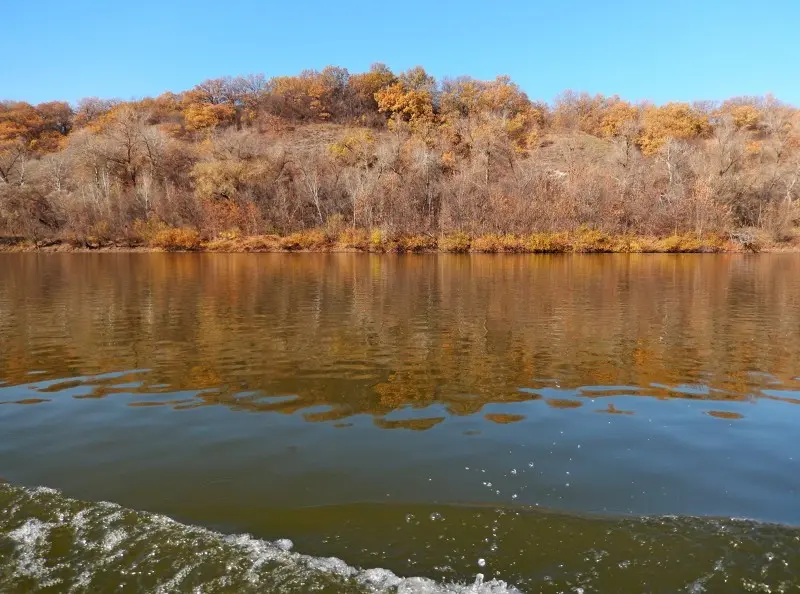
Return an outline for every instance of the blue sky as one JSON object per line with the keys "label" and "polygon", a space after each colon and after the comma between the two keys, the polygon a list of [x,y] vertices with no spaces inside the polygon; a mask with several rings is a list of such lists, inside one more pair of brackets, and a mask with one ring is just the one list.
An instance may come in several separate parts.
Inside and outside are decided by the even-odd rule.
{"label": "blue sky", "polygon": [[534,99],[551,100],[559,91],[570,89],[619,95],[630,100],[650,99],[658,103],[673,100],[715,99],[772,92],[780,99],[800,106],[800,0],[661,0],[617,1],[585,0],[536,2],[438,1],[331,1],[259,2],[255,0],[140,0],[102,1],[4,0],[0,13],[1,97],[37,102],[59,99],[73,101],[86,96],[131,98],[187,89],[204,79],[229,74],[265,73],[268,77],[336,64],[357,72],[380,60],[396,71],[420,64],[437,77],[467,74],[482,79],[508,73]]}

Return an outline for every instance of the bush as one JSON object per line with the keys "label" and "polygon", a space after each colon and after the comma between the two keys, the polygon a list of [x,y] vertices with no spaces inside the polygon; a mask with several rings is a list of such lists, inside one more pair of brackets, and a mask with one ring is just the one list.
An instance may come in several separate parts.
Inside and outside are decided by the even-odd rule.
{"label": "bush", "polygon": [[489,234],[480,236],[473,239],[470,246],[472,251],[482,253],[495,253],[501,250],[502,252],[500,238],[495,234]]}
{"label": "bush", "polygon": [[284,237],[279,240],[279,244],[281,248],[289,251],[300,250],[318,250],[323,249],[328,246],[329,242],[325,234],[320,229],[312,229],[293,233],[288,236]]}
{"label": "bush", "polygon": [[472,241],[471,248],[473,252],[496,253],[512,253],[525,251],[524,242],[519,238],[512,234],[499,235],[495,234],[490,234],[477,237]]}
{"label": "bush", "polygon": [[132,241],[140,242],[151,246],[157,235],[166,225],[154,219],[144,220],[140,219],[136,219],[133,223],[131,231],[129,235]]}
{"label": "bush", "polygon": [[250,252],[270,252],[278,250],[280,247],[280,238],[275,235],[256,235],[258,236],[246,237],[240,243],[241,251]]}
{"label": "bush", "polygon": [[566,234],[560,233],[536,233],[529,236],[522,241],[522,246],[524,251],[532,253],[563,253],[569,251],[571,246]]}
{"label": "bush", "polygon": [[762,250],[762,243],[755,229],[739,229],[731,233],[731,240],[744,251],[756,253]]}
{"label": "bush", "polygon": [[339,213],[328,215],[325,224],[324,232],[329,241],[333,242],[338,239],[346,228],[346,224],[345,217]]}
{"label": "bush", "polygon": [[369,244],[368,237],[366,231],[359,229],[351,229],[344,229],[338,236],[338,242],[341,247],[346,248],[350,248],[367,251]]}
{"label": "bush", "polygon": [[196,230],[188,228],[176,228],[165,226],[158,230],[149,242],[152,247],[157,247],[169,251],[193,251],[198,249],[201,245],[200,236]]}
{"label": "bush", "polygon": [[649,237],[629,236],[625,236],[622,240],[626,253],[649,253],[658,252],[658,241]]}
{"label": "bush", "polygon": [[700,251],[700,243],[697,239],[684,236],[673,235],[673,236],[660,240],[659,245],[660,251],[668,253],[688,253]]}
{"label": "bush", "polygon": [[373,229],[370,234],[370,249],[373,251],[379,251],[377,252],[385,251],[385,240],[384,233],[379,229]]}
{"label": "bush", "polygon": [[464,253],[469,251],[471,244],[469,236],[462,232],[458,232],[453,234],[443,236],[439,239],[438,246],[440,251],[455,253]]}
{"label": "bush", "polygon": [[395,241],[395,251],[404,252],[422,252],[430,250],[436,247],[435,239],[429,236],[421,235],[411,235],[409,236],[402,236]]}
{"label": "bush", "polygon": [[608,234],[598,230],[582,227],[574,234],[572,245],[574,252],[581,253],[602,253],[619,251],[615,247],[614,239]]}

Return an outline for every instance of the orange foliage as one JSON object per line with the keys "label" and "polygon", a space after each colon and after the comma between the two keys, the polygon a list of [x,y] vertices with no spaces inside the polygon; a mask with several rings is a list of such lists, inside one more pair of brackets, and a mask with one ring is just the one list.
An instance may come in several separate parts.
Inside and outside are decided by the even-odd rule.
{"label": "orange foliage", "polygon": [[643,153],[647,155],[653,154],[659,150],[669,138],[687,140],[700,137],[708,133],[711,128],[707,118],[693,109],[687,103],[669,103],[659,107],[651,106],[645,109],[643,115],[643,129],[638,141]]}
{"label": "orange foliage", "polygon": [[229,125],[233,123],[235,118],[235,108],[229,104],[192,103],[185,108],[184,112],[184,116],[187,129],[192,130],[201,130],[212,129],[222,125]]}

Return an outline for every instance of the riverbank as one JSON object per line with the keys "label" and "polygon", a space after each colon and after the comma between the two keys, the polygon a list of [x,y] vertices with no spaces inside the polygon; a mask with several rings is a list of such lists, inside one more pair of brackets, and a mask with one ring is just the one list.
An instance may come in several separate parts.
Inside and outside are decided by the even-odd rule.
{"label": "riverbank", "polygon": [[150,236],[121,238],[58,238],[35,240],[19,237],[0,237],[0,252],[207,252],[232,253],[309,252],[429,253],[719,253],[800,252],[800,238],[796,235],[781,243],[754,235],[725,236],[711,235],[699,238],[694,235],[676,235],[665,237],[630,235],[613,235],[594,230],[580,229],[573,232],[537,233],[527,235],[493,234],[474,236],[458,233],[439,236],[427,235],[390,235],[380,231],[346,230],[333,235],[322,230],[308,230],[283,236],[275,235],[241,236],[229,233],[213,239],[204,239],[193,229],[165,228]]}

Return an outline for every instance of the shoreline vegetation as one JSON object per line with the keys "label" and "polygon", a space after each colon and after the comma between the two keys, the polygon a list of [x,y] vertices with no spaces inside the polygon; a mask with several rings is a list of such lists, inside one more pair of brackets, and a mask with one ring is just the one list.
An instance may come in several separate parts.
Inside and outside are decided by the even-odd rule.
{"label": "shoreline vegetation", "polygon": [[566,90],[550,102],[532,100],[508,77],[480,81],[466,76],[436,80],[420,66],[398,73],[377,63],[368,72],[354,73],[335,66],[272,78],[256,75],[209,79],[186,91],[126,101],[86,97],[73,105],[57,101],[33,105],[22,101],[0,100],[0,251],[141,250],[246,252],[271,251],[455,252],[522,253],[800,251],[800,109],[769,96],[658,105]]}
{"label": "shoreline vegetation", "polygon": [[424,235],[387,235],[379,231],[347,229],[335,235],[321,228],[284,235],[241,236],[231,233],[212,239],[203,239],[195,229],[162,227],[149,234],[121,239],[99,238],[60,238],[35,241],[20,237],[0,238],[0,252],[180,252],[225,253],[344,253],[351,252],[374,253],[474,253],[497,254],[686,253],[719,253],[800,252],[800,242],[769,243],[755,236],[728,237],[713,235],[700,238],[690,235],[675,235],[663,238],[632,235],[612,235],[586,228],[571,232],[471,236],[463,233],[438,236]]}

